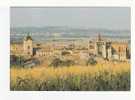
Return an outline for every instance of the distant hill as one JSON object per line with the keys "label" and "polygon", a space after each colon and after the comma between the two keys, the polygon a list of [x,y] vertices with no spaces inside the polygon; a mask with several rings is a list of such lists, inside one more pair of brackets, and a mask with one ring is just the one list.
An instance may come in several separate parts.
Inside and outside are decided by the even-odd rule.
{"label": "distant hill", "polygon": [[54,38],[86,38],[98,36],[96,35],[99,34],[99,33],[104,36],[108,37],[117,38],[129,38],[130,40],[130,30],[117,30],[101,29],[85,28],[75,28],[63,26],[62,27],[60,26],[48,26],[46,27],[20,27],[12,28],[10,29],[11,37],[11,41],[17,39],[15,40],[19,40],[21,39],[29,33],[31,33],[32,37],[36,39],[34,40],[41,38],[45,39]]}

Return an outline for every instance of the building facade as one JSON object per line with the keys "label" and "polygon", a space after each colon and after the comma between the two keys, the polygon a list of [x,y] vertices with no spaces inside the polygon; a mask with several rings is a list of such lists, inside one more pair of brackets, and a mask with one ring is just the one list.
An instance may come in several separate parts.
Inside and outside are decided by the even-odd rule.
{"label": "building facade", "polygon": [[[88,44],[88,49],[84,51],[88,51],[85,55],[88,54],[88,56],[91,54],[96,56],[97,57],[101,57],[105,59],[112,60],[114,60],[125,61],[129,59],[130,53],[128,52],[130,52],[129,48],[128,43],[124,42],[116,42],[108,41],[104,39],[100,36],[100,33],[95,41],[91,41],[91,39]],[[49,49],[49,47],[47,48],[41,47],[40,49],[36,49],[35,54],[33,50],[34,50],[32,38],[28,35],[24,40],[23,45],[24,55],[27,56],[31,56],[36,55],[37,57],[46,56],[46,57],[49,56],[53,56],[55,50]],[[79,50],[80,54],[80,55],[84,55],[85,54],[81,52],[83,51],[81,50]],[[60,52],[62,52],[63,48],[62,50],[63,47],[60,47],[62,48],[57,50]]]}
{"label": "building facade", "polygon": [[29,35],[25,37],[23,43],[23,45],[24,55],[29,56],[33,56],[33,41],[31,37],[31,35],[30,37]]}
{"label": "building facade", "polygon": [[91,41],[90,40],[89,45],[88,49],[89,47],[89,52],[97,56],[101,57],[105,59],[112,60],[116,60],[125,61],[129,59],[130,53],[128,52],[130,52],[128,47],[128,43],[124,42],[115,42],[105,41],[105,40],[101,38],[100,34],[99,34],[96,40],[97,41]]}

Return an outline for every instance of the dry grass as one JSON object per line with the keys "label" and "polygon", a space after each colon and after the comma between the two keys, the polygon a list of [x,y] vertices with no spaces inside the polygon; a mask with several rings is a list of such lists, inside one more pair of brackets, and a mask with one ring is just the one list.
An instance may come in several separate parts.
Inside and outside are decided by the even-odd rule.
{"label": "dry grass", "polygon": [[11,90],[36,90],[34,91],[41,90],[55,90],[70,91],[74,90],[89,91],[100,91],[104,90],[111,91],[117,91],[130,90],[130,64],[126,62],[118,63],[117,64],[110,62],[107,62],[103,63],[99,63],[94,66],[81,66],[61,67],[56,68],[52,67],[43,67],[39,66],[31,69],[15,68],[11,68]]}

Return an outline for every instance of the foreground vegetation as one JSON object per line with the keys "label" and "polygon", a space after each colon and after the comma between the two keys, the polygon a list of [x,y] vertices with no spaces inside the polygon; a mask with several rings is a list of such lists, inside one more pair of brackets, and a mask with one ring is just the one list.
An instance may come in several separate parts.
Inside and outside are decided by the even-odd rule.
{"label": "foreground vegetation", "polygon": [[110,62],[102,63],[102,65],[101,62],[95,65],[83,66],[78,66],[60,67],[55,68],[53,67],[43,67],[39,66],[34,68],[28,68],[30,69],[24,68],[18,68],[12,67],[10,71],[11,77],[10,86],[11,90],[16,90],[21,91],[19,90],[30,91],[126,91],[130,90],[130,64],[125,62],[115,64],[115,63]]}

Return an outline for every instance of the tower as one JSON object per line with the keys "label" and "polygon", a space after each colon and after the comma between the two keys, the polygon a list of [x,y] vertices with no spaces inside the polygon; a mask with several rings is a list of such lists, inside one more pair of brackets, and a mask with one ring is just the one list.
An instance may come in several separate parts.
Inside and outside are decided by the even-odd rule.
{"label": "tower", "polygon": [[33,54],[33,45],[32,41],[33,43],[31,36],[28,34],[24,39],[23,43],[24,55],[28,56],[32,56]]}
{"label": "tower", "polygon": [[99,32],[97,39],[97,41],[102,41],[102,39],[100,34]]}
{"label": "tower", "polygon": [[[102,38],[100,34],[98,34],[95,48],[97,49],[95,49],[96,51],[96,55],[101,56],[99,57],[107,58],[108,56],[107,50],[108,46],[109,45],[111,44],[103,39]],[[110,55],[109,54],[109,56],[110,56]]]}

